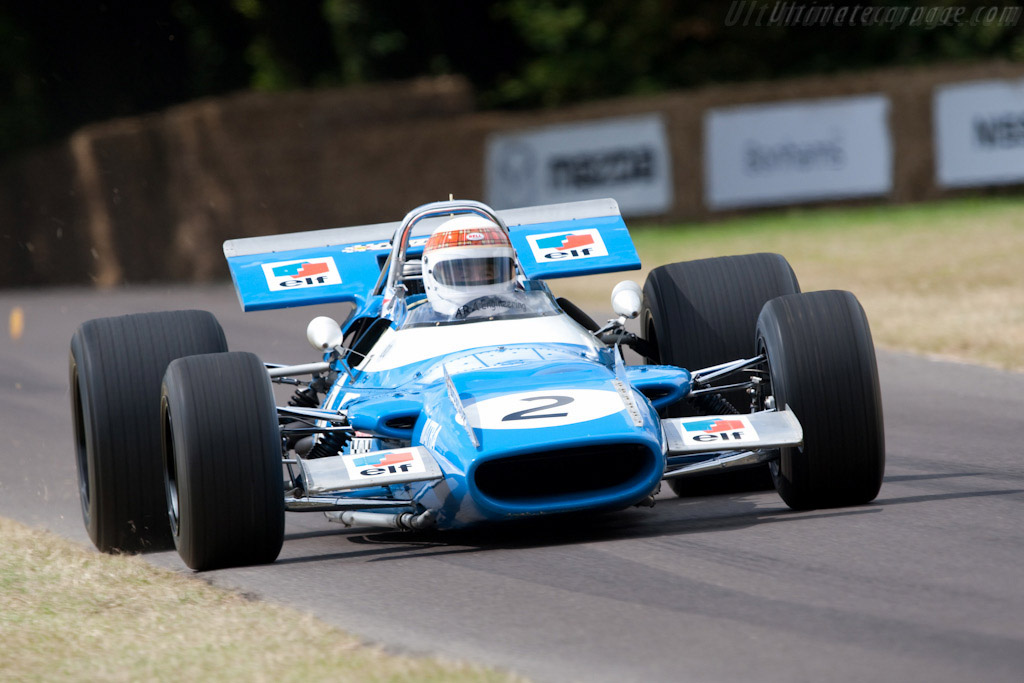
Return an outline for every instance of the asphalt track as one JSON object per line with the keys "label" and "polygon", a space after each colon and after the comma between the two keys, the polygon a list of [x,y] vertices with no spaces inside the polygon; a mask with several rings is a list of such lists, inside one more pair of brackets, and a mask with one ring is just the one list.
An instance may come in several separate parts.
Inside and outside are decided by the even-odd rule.
{"label": "asphalt track", "polygon": [[[663,496],[654,509],[634,509],[584,522],[538,524],[458,534],[403,534],[341,528],[317,514],[290,514],[282,558],[270,566],[218,571],[201,575],[212,583],[297,607],[395,650],[441,654],[508,668],[542,681],[678,680],[683,681],[1020,681],[1024,667],[1024,447],[1024,376],[884,351],[879,354],[887,431],[888,470],[879,499],[865,507],[801,513],[790,512],[773,492],[688,499]],[[308,362],[313,356],[303,337],[310,310],[242,314],[228,285],[204,287],[142,288],[102,294],[84,290],[0,291],[0,311],[22,307],[26,326],[22,338],[0,340],[0,513],[85,543],[75,482],[66,378],[67,344],[78,323],[92,317],[160,309],[205,308],[219,315],[231,346],[279,362]],[[156,564],[188,572],[172,552],[147,556]]]}

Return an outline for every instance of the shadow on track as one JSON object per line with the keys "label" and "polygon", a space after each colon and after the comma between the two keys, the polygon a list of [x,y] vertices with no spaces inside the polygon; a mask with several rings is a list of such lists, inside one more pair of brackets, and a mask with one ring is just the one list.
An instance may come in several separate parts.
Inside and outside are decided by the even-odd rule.
{"label": "shadow on track", "polygon": [[[894,498],[881,497],[871,504],[856,508],[795,512],[778,503],[778,507],[766,507],[764,497],[774,495],[769,493],[659,499],[655,510],[635,509],[597,514],[571,515],[487,525],[462,530],[442,531],[368,531],[343,528],[288,534],[289,541],[335,536],[361,548],[332,553],[279,558],[278,564],[309,563],[351,559],[378,561],[515,549],[570,545],[742,529],[753,526],[882,513],[889,506],[949,500],[1022,494],[1024,489],[940,493]],[[954,478],[973,475],[973,473],[905,475],[890,477],[887,481],[898,482]]]}
{"label": "shadow on track", "polygon": [[280,558],[278,564],[299,563],[370,557],[374,561],[512,549],[535,548],[706,532],[710,530],[729,530],[764,524],[875,513],[881,510],[872,506],[845,510],[796,513],[783,506],[771,510],[759,505],[759,500],[745,495],[660,500],[654,510],[634,509],[599,514],[571,515],[487,525],[463,530],[439,531],[390,531],[368,532],[358,529],[305,533],[288,536],[288,540],[321,536],[336,535],[365,548],[344,552]]}

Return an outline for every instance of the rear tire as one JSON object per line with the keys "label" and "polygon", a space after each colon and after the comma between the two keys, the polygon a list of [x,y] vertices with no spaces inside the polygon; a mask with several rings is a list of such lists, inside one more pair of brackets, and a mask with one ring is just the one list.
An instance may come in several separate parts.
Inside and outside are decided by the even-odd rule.
{"label": "rear tire", "polygon": [[[657,349],[658,357],[647,360],[694,370],[756,355],[752,341],[758,316],[766,302],[776,297],[800,292],[798,280],[785,258],[778,254],[759,253],[697,260],[665,265],[651,271],[644,286],[644,301],[640,317],[643,337]],[[698,478],[668,479],[669,486],[678,496],[695,496],[771,489],[773,485],[767,466],[704,475]],[[724,395],[741,414],[750,412],[750,399],[741,392]],[[667,409],[665,417],[690,416],[698,414],[689,404],[680,403]]]}
{"label": "rear tire", "polygon": [[782,449],[780,460],[770,466],[775,486],[788,507],[799,510],[866,504],[877,496],[883,479],[885,460],[883,416],[875,354],[866,314],[853,294],[841,291],[827,291],[780,297],[765,305],[757,324],[757,345],[768,356],[772,392],[777,408],[790,407],[803,426],[804,446]]}
{"label": "rear tire", "polygon": [[169,361],[187,355],[227,351],[224,333],[212,313],[194,310],[147,313],[91,320],[82,324],[72,337],[69,358],[69,379],[76,460],[83,521],[93,543],[102,552],[130,552],[169,549],[172,545],[164,502],[160,438],[160,386]]}
{"label": "rear tire", "polygon": [[182,358],[171,363],[165,376],[161,406],[167,512],[175,545],[185,564],[196,571],[274,562],[284,542],[284,498],[282,464],[282,446],[274,398],[266,368],[254,354],[236,352]]}

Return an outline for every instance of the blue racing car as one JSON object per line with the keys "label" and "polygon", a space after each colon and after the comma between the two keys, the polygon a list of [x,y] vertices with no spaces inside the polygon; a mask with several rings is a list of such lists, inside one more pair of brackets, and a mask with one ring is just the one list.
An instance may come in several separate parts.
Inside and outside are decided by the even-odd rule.
{"label": "blue racing car", "polygon": [[[477,201],[449,200],[415,208],[401,222],[227,241],[223,248],[244,310],[347,303],[351,311],[342,324],[322,315],[310,321],[306,334],[320,358],[298,367],[266,363],[249,353],[228,351],[223,332],[211,313],[174,310],[87,321],[71,341],[70,383],[82,512],[90,537],[103,552],[176,547],[187,566],[197,570],[273,562],[283,546],[285,511],[317,512],[346,525],[409,529],[447,529],[549,515],[606,511],[653,503],[664,479],[678,493],[701,493],[714,480],[768,479],[794,510],[864,504],[877,497],[884,469],[883,424],[874,349],[864,312],[852,293],[837,291],[802,293],[789,263],[777,254],[750,254],[669,264],[650,271],[644,287],[624,280],[610,294],[616,317],[600,325],[572,302],[552,296],[547,279],[638,269],[641,264],[615,201],[609,199],[497,211]],[[273,382],[295,386],[287,405],[275,405]]]}

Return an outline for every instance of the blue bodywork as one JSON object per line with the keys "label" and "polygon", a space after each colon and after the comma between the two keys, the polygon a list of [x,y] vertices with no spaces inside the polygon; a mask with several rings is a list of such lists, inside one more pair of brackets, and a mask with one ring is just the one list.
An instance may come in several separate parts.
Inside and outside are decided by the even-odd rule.
{"label": "blue bodywork", "polygon": [[[615,349],[604,349],[595,357],[589,357],[584,348],[553,344],[541,348],[531,345],[481,347],[386,372],[362,374],[334,395],[327,409],[345,409],[355,429],[429,447],[445,474],[444,481],[406,485],[406,490],[385,493],[416,500],[423,509],[439,510],[438,526],[455,527],[477,522],[572,511],[623,508],[643,501],[657,488],[666,464],[656,405],[672,402],[689,390],[690,374],[678,368],[662,366],[636,366],[625,369],[643,423],[635,426],[625,410],[573,424],[512,430],[473,428],[478,446],[458,423],[456,411],[437,366],[456,363],[469,355],[483,367],[452,375],[452,382],[466,410],[489,398],[500,396],[538,391],[554,395],[585,390],[615,393]],[[611,447],[624,452],[609,452],[608,458],[625,457],[631,448],[632,468],[618,481],[609,481],[595,490],[563,491],[531,486],[527,496],[512,490],[498,492],[478,484],[477,471],[488,462],[582,449],[596,450]],[[413,422],[413,428],[404,433],[386,428],[389,421]],[[543,476],[543,465],[530,473],[539,481]],[[584,457],[565,465],[587,467]],[[401,391],[373,392],[377,388],[401,387]],[[645,390],[661,398],[653,403],[643,394]],[[608,468],[609,462],[595,460],[592,467]],[[342,403],[348,394],[359,394],[358,398]],[[576,479],[584,480],[589,473],[580,470]]]}
{"label": "blue bodywork", "polygon": [[[477,203],[447,202],[420,208],[400,223],[229,242],[224,248],[243,309],[251,310],[347,301],[357,306],[342,327],[352,345],[373,320],[387,320],[386,328],[363,358],[330,351],[325,355],[336,375],[319,409],[345,415],[356,436],[341,447],[341,454],[413,446],[426,447],[443,473],[444,478],[336,492],[337,498],[394,498],[397,509],[434,512],[438,528],[454,528],[482,522],[570,512],[620,509],[646,501],[658,488],[666,467],[666,443],[657,412],[688,394],[692,378],[686,370],[667,366],[624,366],[618,347],[608,346],[562,312],[552,300],[543,279],[640,268],[640,261],[614,201],[604,200],[579,209],[573,205],[494,213]],[[481,211],[502,221],[518,254],[521,288],[549,301],[552,309],[533,319],[468,322],[445,329],[405,327],[408,310],[418,302],[393,283],[405,261],[416,259],[437,216]],[[325,282],[305,283],[307,271]]]}

